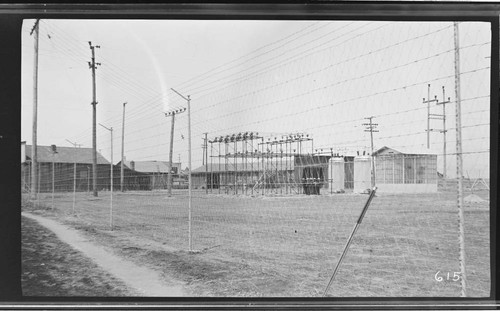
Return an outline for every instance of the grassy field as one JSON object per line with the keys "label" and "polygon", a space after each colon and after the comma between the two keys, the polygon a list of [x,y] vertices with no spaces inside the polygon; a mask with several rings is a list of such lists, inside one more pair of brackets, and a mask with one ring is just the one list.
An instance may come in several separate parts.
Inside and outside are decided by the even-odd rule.
{"label": "grassy field", "polygon": [[[115,253],[184,281],[194,296],[245,296],[262,297],[285,296],[318,297],[322,295],[349,235],[368,196],[353,194],[259,197],[205,195],[204,191],[195,192],[192,201],[192,252],[189,252],[188,203],[187,191],[178,190],[170,199],[165,192],[137,192],[115,193],[113,199],[113,231],[110,230],[110,194],[102,191],[96,199],[86,193],[78,193],[73,211],[73,194],[55,194],[53,210],[50,194],[40,199],[39,206],[26,205],[25,208],[58,220],[78,229]],[[435,194],[403,195],[376,195],[329,292],[329,296],[403,297],[460,297],[460,283],[447,278],[447,273],[459,272],[458,213],[455,194],[451,192],[440,192]],[[489,297],[490,285],[489,225],[489,202],[466,204],[465,213],[468,295],[472,297]],[[436,273],[445,279],[439,283],[435,278]],[[483,191],[478,194],[486,199],[489,192]]]}

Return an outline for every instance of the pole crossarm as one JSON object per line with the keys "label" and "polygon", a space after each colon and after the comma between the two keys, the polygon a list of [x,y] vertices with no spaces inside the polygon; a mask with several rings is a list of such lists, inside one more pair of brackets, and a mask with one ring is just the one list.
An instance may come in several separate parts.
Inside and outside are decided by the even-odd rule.
{"label": "pole crossarm", "polygon": [[165,111],[165,116],[170,116],[175,114],[179,114],[186,111],[187,108],[183,107],[182,108],[174,109],[170,110],[166,112]]}

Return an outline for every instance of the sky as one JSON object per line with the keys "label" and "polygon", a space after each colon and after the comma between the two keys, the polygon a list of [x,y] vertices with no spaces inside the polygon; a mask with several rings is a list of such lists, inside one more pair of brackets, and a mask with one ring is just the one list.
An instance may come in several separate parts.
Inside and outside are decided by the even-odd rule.
{"label": "sky", "polygon": [[[427,97],[429,84],[432,99],[436,95],[441,102],[444,89],[451,102],[446,105],[447,149],[447,175],[456,176],[455,111],[456,107],[453,22],[303,21],[130,20],[40,20],[38,95],[38,145],[72,146],[67,140],[90,148],[92,144],[92,76],[88,63],[91,58],[90,42],[101,47],[96,50],[96,62],[102,64],[96,69],[97,122],[113,130],[113,163],[120,161],[123,106],[125,101],[125,155],[127,160],[168,160],[171,120],[164,112],[187,106],[187,102],[170,89],[173,88],[185,97],[190,96],[193,170],[202,164],[202,148],[204,133],[211,139],[218,136],[248,131],[272,138],[291,133],[306,133],[314,138],[314,149],[334,150],[343,154],[352,154],[358,151],[370,152],[370,137],[363,125],[371,115],[380,132],[374,133],[374,149],[387,146],[397,149],[426,150],[427,107],[422,100]],[[489,112],[491,31],[488,23],[461,22],[459,26],[460,68],[464,172],[471,177],[487,178],[489,174]],[[25,20],[23,25],[22,58],[22,140],[32,143],[33,79],[34,40],[30,33],[35,20]],[[188,114],[184,112],[176,116],[174,138],[174,158],[187,166],[188,150]],[[442,171],[443,147],[442,120],[431,120],[431,150],[438,154],[438,171]],[[97,149],[109,160],[111,155],[110,132],[97,126]],[[442,114],[442,106],[431,105],[431,114]]]}

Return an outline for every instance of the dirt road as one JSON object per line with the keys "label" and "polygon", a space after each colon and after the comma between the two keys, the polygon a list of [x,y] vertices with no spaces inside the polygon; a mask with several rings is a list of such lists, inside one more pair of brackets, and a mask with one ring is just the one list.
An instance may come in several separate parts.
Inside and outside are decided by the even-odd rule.
{"label": "dirt road", "polygon": [[36,221],[56,234],[57,238],[66,243],[83,254],[94,262],[102,269],[121,281],[128,287],[135,291],[140,296],[173,297],[186,296],[182,284],[176,281],[172,281],[172,284],[166,284],[155,271],[138,265],[129,261],[123,259],[109,252],[103,248],[86,239],[74,230],[52,220],[29,213],[23,212],[23,216]]}

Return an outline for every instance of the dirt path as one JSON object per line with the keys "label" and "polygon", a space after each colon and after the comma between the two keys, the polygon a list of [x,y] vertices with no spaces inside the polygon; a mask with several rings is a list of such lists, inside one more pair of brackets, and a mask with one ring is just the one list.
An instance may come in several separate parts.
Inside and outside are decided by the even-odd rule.
{"label": "dirt path", "polygon": [[109,252],[86,239],[76,231],[55,221],[29,213],[23,212],[22,215],[28,218],[35,220],[42,225],[55,233],[60,240],[68,244],[91,259],[102,268],[117,278],[121,280],[128,286],[136,290],[142,296],[178,297],[185,295],[182,285],[177,284],[169,286],[163,283],[157,272],[147,268],[139,266],[129,261],[123,259]]}

